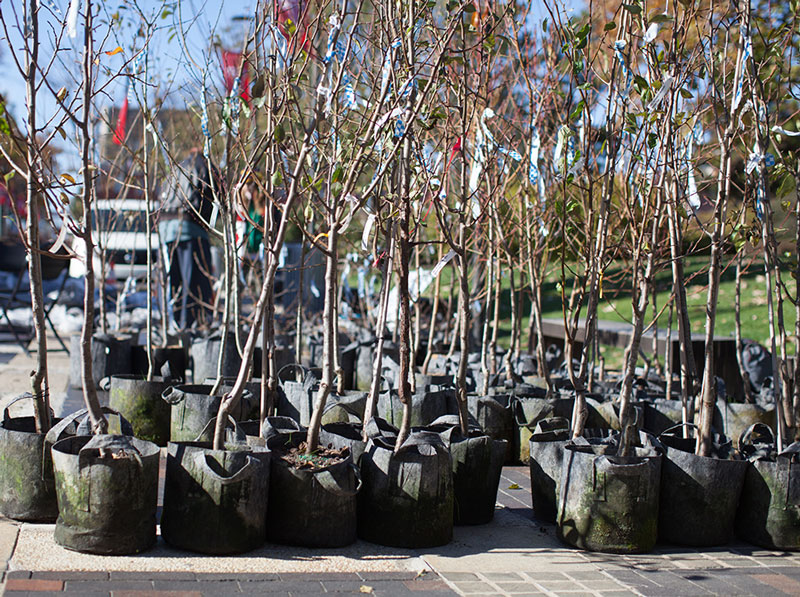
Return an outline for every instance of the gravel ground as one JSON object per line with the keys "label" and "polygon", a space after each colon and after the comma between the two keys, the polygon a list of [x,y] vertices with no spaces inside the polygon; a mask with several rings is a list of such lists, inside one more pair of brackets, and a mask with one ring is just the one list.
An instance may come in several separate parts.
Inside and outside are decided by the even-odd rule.
{"label": "gravel ground", "polygon": [[415,552],[381,547],[360,541],[348,547],[328,550],[316,550],[267,544],[258,549],[239,556],[208,556],[172,549],[159,540],[154,548],[138,556],[96,556],[69,551],[56,545],[52,537],[53,525],[22,524],[9,568],[17,570],[113,571],[153,571],[236,573],[261,572],[287,573],[308,571],[321,572],[358,572],[419,571],[428,568]]}

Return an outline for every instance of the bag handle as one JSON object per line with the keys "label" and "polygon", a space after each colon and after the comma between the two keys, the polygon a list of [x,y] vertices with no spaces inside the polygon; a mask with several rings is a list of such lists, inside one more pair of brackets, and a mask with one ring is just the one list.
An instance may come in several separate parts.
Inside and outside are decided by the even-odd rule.
{"label": "bag handle", "polygon": [[314,474],[314,477],[325,490],[335,495],[343,497],[353,497],[359,492],[362,486],[362,481],[359,469],[352,461],[348,463],[348,468],[353,471],[356,481],[356,486],[352,489],[345,489],[337,482],[330,470],[326,469]]}
{"label": "bag handle", "polygon": [[162,399],[171,405],[176,405],[185,399],[186,394],[176,386],[170,386],[163,391],[161,395]]}
{"label": "bag handle", "polygon": [[684,427],[688,427],[697,430],[697,425],[688,422],[686,423],[679,423],[668,428],[661,432],[657,437],[660,440],[663,435]]}
{"label": "bag handle", "polygon": [[[230,415],[227,416],[228,422],[232,424],[234,431],[236,443],[246,443],[246,435],[235,419]],[[198,442],[202,441],[203,435],[216,425],[217,417],[212,417],[206,424],[199,434],[193,441]],[[228,426],[226,425],[226,430]]]}
{"label": "bag handle", "polygon": [[309,375],[309,371],[306,367],[301,364],[297,363],[290,363],[285,365],[278,371],[277,376],[278,382],[281,383],[284,381],[281,377],[284,371],[288,370],[294,370],[299,369],[303,374],[304,379]]}
{"label": "bag handle", "polygon": [[[11,417],[10,416],[9,410],[12,405],[18,402],[29,399],[34,400],[35,398],[33,394],[29,392],[25,392],[10,401],[6,406],[3,411],[3,422],[5,423],[9,421]],[[54,412],[51,406],[48,409],[52,420],[54,417]]]}
{"label": "bag handle", "polygon": [[105,376],[99,381],[97,385],[101,390],[106,392],[110,391],[111,380],[111,376]]}
{"label": "bag handle", "polygon": [[762,432],[765,431],[769,433],[770,443],[775,444],[775,435],[770,426],[763,423],[754,423],[741,433],[738,444],[740,447],[744,445],[752,445],[752,436],[756,429]]}
{"label": "bag handle", "polygon": [[519,397],[513,394],[509,395],[509,404],[515,420],[516,424],[521,427],[525,427],[529,424],[524,414],[524,410],[522,407],[522,403]]}
{"label": "bag handle", "polygon": [[438,452],[449,452],[442,439],[437,433],[426,431],[420,431],[411,434],[395,453],[396,457],[397,456],[415,447],[419,447],[424,445],[433,447]]}
{"label": "bag handle", "polygon": [[195,463],[202,469],[204,477],[210,477],[216,482],[223,486],[230,485],[239,482],[244,478],[250,476],[250,469],[254,467],[256,459],[249,455],[246,456],[245,464],[237,471],[229,476],[224,476],[215,471],[209,462],[212,458],[210,454],[199,451],[194,454]]}

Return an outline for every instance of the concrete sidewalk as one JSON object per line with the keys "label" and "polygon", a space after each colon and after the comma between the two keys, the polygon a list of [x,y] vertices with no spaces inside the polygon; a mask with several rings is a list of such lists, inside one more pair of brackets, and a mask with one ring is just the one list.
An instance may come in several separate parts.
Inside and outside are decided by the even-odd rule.
{"label": "concrete sidewalk", "polygon": [[[164,597],[241,594],[314,595],[325,593],[390,595],[471,595],[605,597],[632,595],[680,597],[694,595],[800,595],[800,555],[764,550],[737,543],[718,549],[698,550],[659,545],[654,553],[640,556],[625,556],[582,552],[564,546],[555,537],[555,526],[539,524],[532,516],[528,467],[505,467],[500,485],[495,521],[485,526],[455,528],[454,540],[445,547],[426,550],[391,549],[363,542],[342,549],[314,550],[267,544],[255,551],[235,557],[212,557],[175,550],[160,541],[153,550],[138,556],[103,557],[70,552],[54,545],[52,525],[21,524],[0,519],[0,562],[7,595],[67,594],[108,596],[149,595]],[[20,353],[0,353],[0,406],[27,388],[27,375],[33,362]],[[81,406],[79,393],[66,391],[67,356],[54,352],[50,359],[54,407],[59,415]]]}

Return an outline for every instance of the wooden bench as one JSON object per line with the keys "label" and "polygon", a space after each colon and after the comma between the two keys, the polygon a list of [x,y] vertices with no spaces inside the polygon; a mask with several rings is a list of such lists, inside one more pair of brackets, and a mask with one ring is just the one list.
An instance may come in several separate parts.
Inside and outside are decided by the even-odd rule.
{"label": "wooden bench", "polygon": [[[714,373],[724,380],[729,395],[740,401],[743,399],[743,387],[737,361],[735,338],[716,335],[714,339]],[[628,346],[633,330],[633,325],[622,322],[597,320],[597,337],[600,344],[624,349]],[[665,329],[651,329],[642,334],[640,350],[646,354],[657,354],[663,363],[666,355],[667,341],[667,333]],[[563,350],[565,342],[564,323],[562,319],[546,318],[541,321],[546,345],[554,344]],[[705,334],[692,334],[692,346],[695,365],[698,376],[703,374],[704,366]],[[673,329],[671,341],[672,349],[672,371],[677,375],[680,371],[680,346],[677,330]],[[573,342],[576,355],[585,341],[585,320],[581,319]]]}

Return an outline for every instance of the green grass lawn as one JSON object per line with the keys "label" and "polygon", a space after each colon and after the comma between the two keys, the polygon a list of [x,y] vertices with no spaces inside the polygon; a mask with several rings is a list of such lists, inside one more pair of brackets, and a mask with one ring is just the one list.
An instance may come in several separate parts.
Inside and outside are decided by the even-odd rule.
{"label": "green grass lawn", "polygon": [[[767,293],[763,262],[759,259],[750,262],[743,273],[741,296],[741,322],[743,338],[749,338],[770,348],[768,319]],[[622,263],[608,268],[604,276],[603,297],[598,308],[598,315],[601,320],[631,322],[631,276]],[[692,333],[703,333],[705,328],[707,293],[708,256],[693,256],[685,260],[686,291]],[[725,255],[723,263],[724,270],[721,276],[715,333],[719,336],[733,336],[735,323],[735,263],[732,255]],[[562,304],[559,289],[560,265],[554,264],[548,272],[543,289],[543,316],[550,318],[562,318]],[[664,309],[672,293],[672,273],[666,263],[656,275],[656,306],[661,313],[658,321],[659,329],[667,330],[669,308]],[[501,295],[501,325],[499,340],[501,346],[507,347],[510,339],[510,295],[508,278],[506,274]],[[788,333],[793,333],[795,321],[794,305],[787,301],[784,307],[785,325]],[[521,307],[523,338],[523,346],[526,341],[530,304],[526,298]],[[447,267],[442,273],[442,297],[446,296],[453,270]],[[621,360],[621,351],[605,347],[606,360],[612,363]],[[794,280],[789,272],[784,272],[784,284],[794,291]],[[651,300],[646,321],[649,326],[653,319],[653,301]],[[791,355],[795,353],[795,342],[791,338],[787,349]],[[673,317],[673,335],[678,333]],[[424,294],[432,295],[432,288]],[[567,290],[571,282],[568,278]]]}
{"label": "green grass lawn", "polygon": [[[741,321],[743,338],[749,338],[770,348],[766,281],[762,259],[754,259],[746,265],[742,280],[741,303]],[[600,320],[631,322],[631,275],[620,262],[608,268],[604,274],[603,295],[598,310]],[[707,293],[708,257],[700,255],[687,258],[685,262],[686,291],[689,308],[690,323],[693,333],[703,333],[705,325]],[[715,329],[716,336],[733,336],[735,321],[735,262],[732,255],[724,255]],[[543,316],[550,318],[562,318],[562,304],[559,289],[560,265],[554,262],[548,271],[543,289]],[[672,274],[667,262],[658,271],[656,278],[656,306],[661,313],[658,323],[660,331],[667,329],[669,308],[663,309],[672,292]],[[499,344],[507,348],[510,338],[510,286],[507,274],[503,279]],[[521,309],[522,343],[526,346],[530,304],[526,297],[522,302]],[[617,368],[621,362],[622,350],[603,346],[607,364]],[[784,307],[785,326],[790,335],[794,332],[795,318],[794,305],[787,301]],[[441,271],[441,297],[445,301],[454,272],[450,266]],[[783,281],[793,293],[795,282],[789,271],[783,273]],[[646,320],[648,325],[653,321],[653,304],[651,299]],[[795,340],[791,336],[787,347],[790,354],[795,354]],[[433,296],[432,286],[423,294]],[[673,318],[673,334],[677,335],[677,328]],[[572,281],[567,279],[567,290]]]}
{"label": "green grass lawn", "polygon": [[[756,341],[769,347],[770,337],[769,333],[766,279],[762,260],[750,262],[742,276],[741,303],[741,316],[742,336]],[[604,279],[604,295],[598,309],[599,319],[630,322],[632,318],[630,276],[621,266],[607,269]],[[708,281],[708,257],[697,256],[686,259],[685,275],[687,280],[686,291],[692,333],[703,333],[705,328]],[[733,336],[735,327],[735,264],[730,256],[726,256],[720,284],[715,332],[719,336]],[[671,297],[672,287],[671,271],[665,268],[656,275],[656,305],[658,310],[663,309]],[[562,307],[555,280],[549,279],[544,297],[545,317],[561,317]],[[785,325],[790,333],[794,330],[795,316],[794,305],[788,302],[784,306]],[[658,323],[660,329],[666,329],[668,322],[668,307],[661,312]],[[646,320],[648,324],[653,321],[653,302],[651,299]],[[794,280],[786,271],[783,282],[793,287]],[[790,351],[794,354],[794,342],[790,342]]]}

